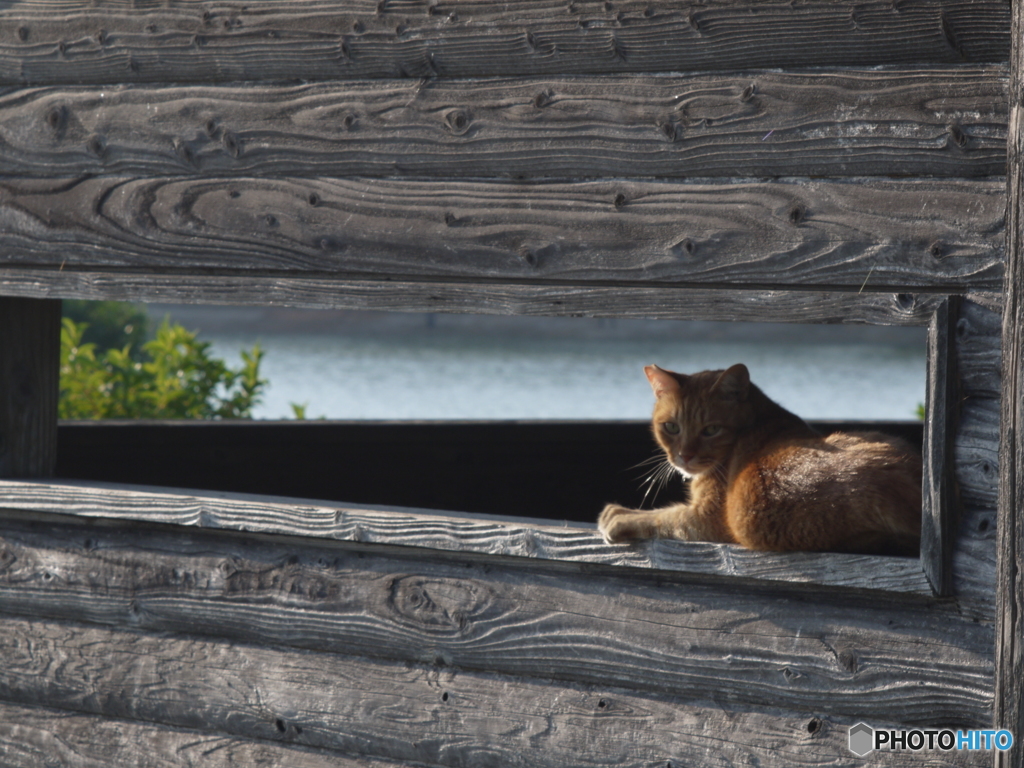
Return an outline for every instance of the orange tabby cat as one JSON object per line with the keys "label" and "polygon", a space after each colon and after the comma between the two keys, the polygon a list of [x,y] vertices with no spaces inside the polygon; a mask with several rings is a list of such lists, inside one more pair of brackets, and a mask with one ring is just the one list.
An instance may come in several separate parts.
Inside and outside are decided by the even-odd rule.
{"label": "orange tabby cat", "polygon": [[611,503],[600,514],[598,526],[608,543],[660,537],[697,541],[736,543],[755,550],[796,550],[904,554],[915,554],[919,548],[922,472],[920,456],[901,440],[878,433],[836,434],[822,437],[798,417],[773,402],[750,382],[748,369],[740,363],[724,371],[707,371],[687,376],[652,366],[644,368],[656,396],[652,428],[672,467],[690,480],[690,501],[651,511],[632,510]]}

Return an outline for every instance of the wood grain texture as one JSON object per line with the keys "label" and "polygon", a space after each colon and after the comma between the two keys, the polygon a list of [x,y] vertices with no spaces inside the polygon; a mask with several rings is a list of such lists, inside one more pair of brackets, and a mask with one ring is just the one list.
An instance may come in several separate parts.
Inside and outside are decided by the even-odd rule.
{"label": "wood grain texture", "polygon": [[999,400],[992,398],[970,398],[961,403],[962,418],[957,434],[955,451],[958,484],[962,498],[969,504],[989,506],[994,509],[998,498],[999,443],[997,437],[1000,429]]}
{"label": "wood grain texture", "polygon": [[956,68],[727,75],[616,76],[584,78],[352,82],[287,86],[255,84],[239,86],[36,88],[0,93],[0,165],[11,175],[65,177],[95,175],[403,176],[459,178],[609,178],[926,176],[981,177],[1005,174],[1007,72],[1001,67]]}
{"label": "wood grain texture", "polygon": [[638,71],[683,71],[1007,61],[1009,50],[1009,8],[1000,0],[863,0],[859,2],[818,0],[799,3],[665,0],[654,5],[644,0],[511,1],[472,0],[468,2],[315,0],[298,5],[280,0],[245,5],[179,0],[152,5],[31,0],[6,6],[0,13],[0,83],[212,82],[285,79],[319,80],[355,77],[462,77]]}
{"label": "wood grain texture", "polygon": [[[317,309],[360,309],[537,316],[610,317],[651,319],[734,320],[806,323],[860,323],[925,326],[943,297],[928,294],[727,289],[719,292],[700,288],[658,288],[650,286],[571,286],[453,282],[448,281],[358,280],[259,276],[193,275],[4,268],[0,267],[0,294],[37,298],[62,297],[101,300],[238,305],[266,304]],[[1000,300],[998,293],[972,294],[997,306]]]}
{"label": "wood grain texture", "polygon": [[[182,729],[109,716],[84,715],[78,712],[12,704],[0,700],[0,754],[6,768],[183,768],[368,768],[402,768],[408,764],[315,750],[305,747],[260,741],[213,732]],[[83,682],[71,674],[62,678],[71,684]]]}
{"label": "wood grain texture", "polygon": [[997,568],[996,538],[997,516],[994,507],[984,507],[963,505],[958,516],[958,534],[955,539],[952,558],[953,566],[953,593],[963,610],[963,616],[994,625],[997,596],[992,586],[996,578]]}
{"label": "wood grain texture", "polygon": [[0,477],[51,477],[56,460],[57,418],[57,403],[59,387],[61,302],[57,300],[0,297]]}
{"label": "wood grain texture", "polygon": [[[1024,571],[1024,356],[1021,351],[1024,344],[1024,93],[1024,6],[1014,2],[1012,23],[1013,47],[1011,58],[1010,124],[1008,143],[1006,241],[1007,265],[1002,333],[1002,369],[999,429],[998,521],[998,576],[996,584],[996,663],[994,726],[1024,733],[1024,587],[1021,582]],[[1000,768],[1024,765],[1024,750],[1018,741],[1011,750],[996,757],[995,765]]]}
{"label": "wood grain texture", "polygon": [[[0,695],[69,709],[65,713],[0,703],[0,750],[12,743],[12,754],[36,758],[6,766],[53,766],[37,758],[38,749],[50,745],[64,768],[98,768],[104,755],[132,766],[247,765],[258,756],[260,766],[499,766],[645,768],[652,765],[696,765],[723,768],[740,764],[790,766],[920,765],[920,754],[874,752],[865,762],[847,750],[848,719],[832,717],[825,707],[803,716],[722,708],[711,700],[696,702],[632,694],[615,688],[550,684],[495,676],[481,676],[431,665],[396,664],[329,654],[306,654],[184,637],[163,637],[10,618],[0,643]],[[989,756],[965,751],[936,755],[933,766],[984,765]],[[138,721],[154,721],[196,730],[161,729]],[[104,722],[78,712],[119,718]],[[97,730],[84,739],[87,725]]]}
{"label": "wood grain texture", "polygon": [[193,492],[86,482],[51,483],[0,481],[3,508],[75,515],[79,517],[139,521],[254,533],[315,537],[323,540],[410,547],[467,555],[515,556],[539,561],[618,566],[649,570],[695,573],[727,577],[905,592],[930,597],[932,592],[918,559],[824,553],[758,553],[730,545],[662,540],[645,541],[630,546],[606,545],[591,523],[562,528],[538,520],[534,525],[508,524],[480,517],[426,510],[413,510],[203,491]]}
{"label": "wood grain texture", "polygon": [[458,558],[450,562],[402,548],[384,550],[368,545],[322,547],[292,539],[262,542],[213,532],[57,524],[52,519],[33,526],[7,520],[0,549],[0,600],[8,614],[228,638],[238,642],[278,645],[484,673],[565,682],[704,701],[710,696],[719,706],[810,713],[827,705],[828,715],[903,723],[983,726],[991,720],[992,628],[958,617],[955,606],[920,598],[878,600],[877,593],[843,590],[810,591],[779,585],[737,585],[706,580],[620,574],[561,566],[547,570],[520,560]]}
{"label": "wood grain texture", "polygon": [[995,291],[1001,289],[1004,187],[1000,181],[890,180],[747,182],[714,184],[629,181],[526,183],[360,179],[139,179],[101,177],[70,180],[0,179],[0,267],[140,271],[148,273],[317,276],[375,280],[400,279],[576,284],[709,285],[751,288],[823,288],[890,293]]}
{"label": "wood grain texture", "polygon": [[924,479],[923,484],[921,547],[921,560],[924,570],[937,594],[944,596],[951,594],[953,588],[952,555],[957,527],[956,522],[954,447],[960,407],[959,376],[956,366],[955,330],[960,314],[960,297],[951,297],[935,311],[929,326],[927,349],[927,413],[925,427],[923,458]]}
{"label": "wood grain texture", "polygon": [[1001,389],[1001,314],[971,301],[963,302],[955,331],[956,341],[957,366],[960,374],[961,389],[966,397],[998,397]]}

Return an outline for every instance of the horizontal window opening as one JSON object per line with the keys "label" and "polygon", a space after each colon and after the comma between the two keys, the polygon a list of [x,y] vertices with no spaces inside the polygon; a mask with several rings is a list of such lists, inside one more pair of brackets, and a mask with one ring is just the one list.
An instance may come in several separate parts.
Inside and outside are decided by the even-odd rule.
{"label": "horizontal window opening", "polygon": [[[645,461],[661,454],[648,428],[653,397],[642,367],[651,363],[685,373],[746,363],[753,381],[770,397],[812,423],[820,432],[878,430],[901,436],[920,449],[924,427],[918,413],[925,401],[926,328],[545,318],[155,305],[147,309],[154,322],[164,317],[196,331],[216,355],[229,360],[258,343],[264,354],[260,374],[270,382],[253,420],[62,423],[57,472],[59,477],[261,494],[496,515],[593,525],[606,502],[649,509],[686,498],[680,476],[647,493]],[[273,420],[303,414],[306,419]]]}
{"label": "horizontal window opening", "polygon": [[806,419],[913,421],[925,397],[926,329],[918,327],[664,321],[613,319],[425,314],[355,311],[324,311],[255,307],[151,305],[151,318],[169,317],[189,328],[196,328],[218,356],[230,361],[258,342],[264,353],[261,374],[270,382],[252,416],[264,419],[292,418],[295,404],[302,406],[306,418],[392,420],[541,419],[647,419],[650,414],[650,395],[642,367],[652,363],[686,374],[745,362],[755,383],[779,403]]}

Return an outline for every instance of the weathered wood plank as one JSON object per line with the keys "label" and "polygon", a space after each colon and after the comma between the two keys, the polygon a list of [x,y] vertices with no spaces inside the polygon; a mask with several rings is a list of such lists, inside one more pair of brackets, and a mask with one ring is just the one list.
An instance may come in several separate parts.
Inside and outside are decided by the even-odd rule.
{"label": "weathered wood plank", "polygon": [[667,540],[643,541],[630,546],[606,545],[592,523],[560,527],[537,520],[535,525],[509,524],[481,516],[324,502],[206,491],[193,492],[86,482],[44,483],[0,480],[0,504],[7,510],[37,511],[91,518],[140,521],[255,533],[315,537],[323,540],[411,547],[468,555],[502,555],[565,563],[621,566],[649,570],[699,573],[727,577],[905,592],[930,597],[932,592],[918,559],[827,553],[756,553],[737,546]]}
{"label": "weathered wood plank", "polygon": [[[1002,332],[1002,368],[999,430],[998,535],[998,578],[996,586],[996,664],[994,727],[1024,733],[1024,586],[1021,581],[1024,570],[1024,355],[1021,350],[1024,345],[1024,6],[1016,1],[1012,6],[1012,25],[1013,47],[1011,57],[1010,122],[1008,142],[1006,238],[1007,267]],[[995,766],[1024,766],[1024,750],[1018,741],[1011,750],[996,757]]]}
{"label": "weathered wood plank", "polygon": [[[60,297],[102,300],[239,305],[267,304],[318,309],[367,309],[397,311],[467,313],[536,316],[571,316],[732,321],[736,320],[805,323],[860,323],[919,326],[926,325],[942,297],[928,294],[762,290],[730,289],[716,292],[703,288],[659,288],[648,286],[571,286],[430,281],[360,280],[259,276],[192,275],[4,268],[0,267],[0,294],[37,298]],[[998,293],[973,294],[996,306],[1000,300]]]}
{"label": "weathered wood plank", "polygon": [[966,398],[961,404],[961,422],[958,429],[955,448],[957,481],[963,498],[967,504],[995,508],[998,498],[999,456],[1000,404],[997,398]]}
{"label": "weathered wood plank", "polygon": [[[52,766],[59,756],[63,768],[98,767],[104,756],[135,766],[191,765],[203,755],[202,766],[247,765],[258,755],[262,766],[327,765],[329,754],[308,748],[332,750],[336,766],[407,764],[442,766],[527,765],[543,768],[670,765],[733,766],[738,764],[788,766],[920,765],[920,754],[875,752],[864,762],[847,751],[848,719],[831,717],[826,703],[805,716],[725,709],[710,699],[696,702],[637,695],[609,687],[568,686],[465,673],[453,668],[386,663],[335,655],[307,654],[181,637],[163,637],[8,618],[0,644],[0,696],[119,718],[104,722],[92,717],[0,703],[0,750],[11,743],[11,756],[27,755],[26,761],[5,765]],[[929,765],[984,765],[989,756],[965,751],[935,755]],[[128,718],[196,729],[183,731],[130,722]],[[39,761],[39,750],[49,747],[49,762]]]}
{"label": "weathered wood plank", "polygon": [[970,301],[962,303],[961,314],[956,326],[956,344],[957,364],[960,375],[961,388],[967,397],[999,397],[1001,385],[1001,330],[1002,318],[1000,313]]}
{"label": "weathered wood plank", "polygon": [[615,76],[587,78],[409,81],[369,81],[291,86],[34,88],[0,93],[0,165],[11,175],[66,177],[101,174],[136,175],[440,176],[447,178],[775,177],[909,176],[981,177],[1005,174],[1007,72],[1002,66],[940,69],[780,72],[734,75]]}
{"label": "weathered wood plank", "polygon": [[953,593],[965,618],[969,617],[991,624],[995,621],[996,596],[992,586],[996,579],[997,568],[996,547],[996,524],[997,516],[994,507],[965,506],[959,515],[959,528],[953,550]]}
{"label": "weathered wood plank", "polygon": [[66,271],[113,269],[148,273],[258,275],[287,273],[319,278],[448,280],[527,283],[716,285],[748,288],[827,288],[888,293],[996,291],[1001,288],[1005,187],[997,180],[888,180],[748,182],[713,184],[615,180],[572,183],[459,182],[369,179],[142,179],[99,177],[70,180],[1,179],[0,184],[0,267],[45,267]]}
{"label": "weathered wood plank", "polygon": [[953,554],[954,593],[966,615],[971,615],[987,622],[995,621],[997,594],[992,586],[996,581],[996,511],[999,469],[999,399],[994,397],[968,396],[960,404],[960,420],[957,430],[954,449],[955,480],[962,507]]}
{"label": "weathered wood plank", "polygon": [[960,311],[959,297],[951,297],[936,310],[929,327],[927,388],[928,406],[924,438],[923,463],[924,474],[922,503],[921,560],[924,570],[937,594],[945,596],[951,593],[953,584],[952,557],[956,527],[955,512],[954,449],[959,413],[958,372],[956,368],[955,330]]}
{"label": "weathered wood plank", "polygon": [[52,475],[56,459],[57,407],[59,385],[61,301],[49,299],[0,298],[0,477],[47,477]]}
{"label": "weathered wood plank", "polygon": [[0,701],[0,752],[6,768],[138,768],[241,768],[401,768],[407,764],[346,755],[336,752],[319,752],[308,748],[257,741],[215,733],[166,727],[105,716],[85,715],[74,712],[15,705]]}
{"label": "weathered wood plank", "polygon": [[461,558],[450,562],[397,547],[387,552],[364,544],[323,548],[291,540],[263,542],[213,532],[57,524],[51,520],[34,525],[5,521],[0,552],[0,600],[6,613],[203,635],[495,674],[632,690],[700,701],[710,697],[722,707],[760,707],[793,712],[818,712],[827,700],[829,715],[904,723],[982,726],[991,721],[992,627],[959,617],[955,607],[928,599],[878,599],[878,594],[851,590],[810,592],[793,587],[728,584],[584,569],[523,567],[523,560]]}
{"label": "weathered wood plank", "polygon": [[248,80],[333,79],[347,77],[460,77],[637,71],[683,71],[1006,61],[1009,53],[1009,9],[1003,0],[846,1],[693,3],[686,0],[664,0],[653,6],[645,0],[578,0],[568,5],[558,0],[428,2],[311,0],[298,5],[280,0],[245,5],[179,0],[141,7],[126,2],[97,5],[80,0],[55,5],[44,0],[28,0],[5,7],[0,14],[0,83],[218,82]]}

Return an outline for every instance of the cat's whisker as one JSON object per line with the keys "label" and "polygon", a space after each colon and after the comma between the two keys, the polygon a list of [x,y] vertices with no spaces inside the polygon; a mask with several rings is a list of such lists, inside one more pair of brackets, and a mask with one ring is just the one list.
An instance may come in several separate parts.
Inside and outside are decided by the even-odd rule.
{"label": "cat's whisker", "polygon": [[631,469],[635,469],[648,467],[665,461],[664,454],[659,452],[646,459],[628,468]]}
{"label": "cat's whisker", "polygon": [[646,489],[640,506],[643,506],[653,491],[655,498],[677,471],[672,464],[666,460],[662,459],[661,465],[645,479]]}

